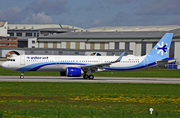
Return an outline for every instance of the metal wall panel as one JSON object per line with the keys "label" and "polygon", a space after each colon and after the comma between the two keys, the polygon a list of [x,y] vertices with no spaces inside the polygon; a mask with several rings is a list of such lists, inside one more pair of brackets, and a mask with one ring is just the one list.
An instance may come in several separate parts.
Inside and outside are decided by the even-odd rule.
{"label": "metal wall panel", "polygon": [[71,45],[71,42],[66,42],[66,49],[70,49]]}
{"label": "metal wall panel", "polygon": [[100,43],[95,43],[95,49],[99,50],[100,48]]}
{"label": "metal wall panel", "polygon": [[53,48],[57,48],[57,42],[53,42]]}
{"label": "metal wall panel", "polygon": [[100,43],[100,48],[101,50],[105,49],[105,43],[103,42]]}
{"label": "metal wall panel", "polygon": [[119,46],[121,47],[118,49],[125,49],[125,42],[120,42]]}
{"label": "metal wall panel", "polygon": [[136,41],[136,45],[135,48],[136,46],[135,50],[136,48],[135,52],[136,57],[137,56],[141,56],[141,43],[137,43]]}
{"label": "metal wall panel", "polygon": [[105,42],[105,48],[103,49],[109,49],[109,43]]}
{"label": "metal wall panel", "polygon": [[61,42],[61,46],[62,48],[66,48],[66,42]]}
{"label": "metal wall panel", "polygon": [[85,42],[80,42],[80,49],[85,49]]}
{"label": "metal wall panel", "polygon": [[90,49],[95,49],[95,43],[90,43]]}
{"label": "metal wall panel", "polygon": [[175,50],[174,54],[174,58],[176,58],[180,65],[180,42],[175,42],[175,47],[174,52]]}
{"label": "metal wall panel", "polygon": [[39,44],[39,48],[44,48],[44,42],[40,42]]}
{"label": "metal wall panel", "polygon": [[48,43],[48,48],[53,48],[53,43],[51,42]]}
{"label": "metal wall panel", "polygon": [[75,42],[70,42],[70,49],[75,49],[76,47],[74,46],[76,46]]}
{"label": "metal wall panel", "polygon": [[44,42],[44,48],[48,48],[48,43],[46,42]]}
{"label": "metal wall panel", "polygon": [[115,47],[114,45],[115,49],[119,49],[120,42],[119,44],[119,42],[115,42]]}
{"label": "metal wall panel", "polygon": [[152,49],[152,43],[146,43],[146,54],[150,52]]}
{"label": "metal wall panel", "polygon": [[115,49],[115,47],[113,46],[115,46],[114,42],[109,42],[109,49]]}
{"label": "metal wall panel", "polygon": [[133,55],[135,55],[135,42],[130,42],[130,50],[133,50]]}
{"label": "metal wall panel", "polygon": [[59,41],[57,44],[57,48],[61,48],[61,43]]}
{"label": "metal wall panel", "polygon": [[80,42],[75,42],[75,49],[80,49]]}

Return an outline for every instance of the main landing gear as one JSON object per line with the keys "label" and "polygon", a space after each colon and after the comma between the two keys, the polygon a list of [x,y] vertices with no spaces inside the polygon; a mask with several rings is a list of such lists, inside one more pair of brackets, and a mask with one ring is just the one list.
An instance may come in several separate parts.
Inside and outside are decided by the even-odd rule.
{"label": "main landing gear", "polygon": [[20,79],[23,79],[24,77],[24,72],[22,72],[20,76]]}
{"label": "main landing gear", "polygon": [[83,77],[85,79],[94,79],[94,76],[90,74],[91,75],[84,74]]}

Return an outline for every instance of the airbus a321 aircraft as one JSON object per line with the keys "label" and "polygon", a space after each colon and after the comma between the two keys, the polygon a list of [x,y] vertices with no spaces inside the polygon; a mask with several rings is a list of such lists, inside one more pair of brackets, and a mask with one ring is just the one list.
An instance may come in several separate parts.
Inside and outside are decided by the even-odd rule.
{"label": "airbus a321 aircraft", "polygon": [[158,62],[166,61],[170,59],[168,58],[167,58],[169,50],[173,36],[173,33],[166,33],[161,39],[154,47],[149,53],[143,56],[136,56],[130,55],[124,56],[125,52],[122,53],[121,56],[73,56],[45,55],[24,55],[16,56],[12,57],[2,64],[3,68],[11,70],[20,71],[22,72],[20,78],[24,78],[24,72],[27,71],[59,71],[61,76],[77,77],[82,75],[84,73],[83,78],[86,79],[94,79],[93,72],[111,72],[124,71],[128,71],[144,69],[156,66],[158,65]]}

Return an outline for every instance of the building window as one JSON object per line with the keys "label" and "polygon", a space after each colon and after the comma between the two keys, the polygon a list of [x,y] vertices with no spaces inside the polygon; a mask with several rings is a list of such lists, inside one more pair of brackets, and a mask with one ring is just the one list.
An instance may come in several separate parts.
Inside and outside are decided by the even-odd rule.
{"label": "building window", "polygon": [[2,41],[2,38],[0,38],[0,41]]}
{"label": "building window", "polygon": [[13,41],[17,41],[17,39],[13,39]]}
{"label": "building window", "polygon": [[22,33],[17,33],[17,36],[22,36]]}
{"label": "building window", "polygon": [[35,44],[35,42],[36,41],[32,40],[32,44]]}
{"label": "building window", "polygon": [[31,36],[32,38],[32,33],[26,33],[26,36]]}
{"label": "building window", "polygon": [[141,45],[141,56],[146,55],[146,42],[142,42]]}
{"label": "building window", "polygon": [[35,46],[32,46],[32,48],[35,48]]}
{"label": "building window", "polygon": [[9,33],[10,36],[14,36],[14,33]]}
{"label": "building window", "polygon": [[125,42],[125,50],[129,50],[129,42]]}
{"label": "building window", "polygon": [[48,53],[48,51],[45,51],[45,53]]}
{"label": "building window", "polygon": [[115,49],[119,49],[119,42],[115,42]]}
{"label": "building window", "polygon": [[34,53],[34,51],[29,52],[32,53]]}
{"label": "building window", "polygon": [[2,46],[2,43],[0,43],[0,46]]}
{"label": "building window", "polygon": [[7,43],[3,43],[3,46],[7,46]]}
{"label": "building window", "polygon": [[36,33],[34,33],[34,37],[36,37]]}
{"label": "building window", "polygon": [[12,39],[7,39],[10,41],[12,41]]}
{"label": "building window", "polygon": [[13,46],[17,46],[17,44],[13,44]]}
{"label": "building window", "polygon": [[3,41],[7,41],[7,38],[3,38]]}

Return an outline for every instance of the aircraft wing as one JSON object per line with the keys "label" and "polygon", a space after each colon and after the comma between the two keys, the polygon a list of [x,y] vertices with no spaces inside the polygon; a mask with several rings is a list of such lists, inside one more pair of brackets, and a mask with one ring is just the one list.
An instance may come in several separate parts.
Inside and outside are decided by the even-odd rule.
{"label": "aircraft wing", "polygon": [[82,70],[86,72],[89,70],[92,72],[96,72],[97,69],[102,69],[102,67],[108,67],[112,64],[115,63],[120,62],[125,53],[125,50],[119,57],[117,60],[111,62],[105,63],[101,63],[89,65],[85,65],[81,66]]}

